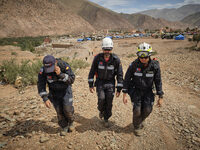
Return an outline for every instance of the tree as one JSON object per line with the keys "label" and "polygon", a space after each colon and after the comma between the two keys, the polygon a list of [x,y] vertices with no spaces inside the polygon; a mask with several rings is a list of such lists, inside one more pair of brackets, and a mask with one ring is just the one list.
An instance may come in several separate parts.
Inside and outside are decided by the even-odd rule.
{"label": "tree", "polygon": [[189,32],[190,30],[190,28],[188,26],[186,29],[186,32]]}
{"label": "tree", "polygon": [[197,46],[200,40],[200,34],[197,34],[193,35],[193,41],[196,41],[196,46]]}

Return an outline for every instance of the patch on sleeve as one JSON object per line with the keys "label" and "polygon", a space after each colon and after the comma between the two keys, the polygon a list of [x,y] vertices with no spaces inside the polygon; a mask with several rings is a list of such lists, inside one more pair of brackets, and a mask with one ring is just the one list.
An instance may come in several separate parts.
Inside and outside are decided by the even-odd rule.
{"label": "patch on sleeve", "polygon": [[43,72],[43,68],[41,68],[39,74],[42,74]]}

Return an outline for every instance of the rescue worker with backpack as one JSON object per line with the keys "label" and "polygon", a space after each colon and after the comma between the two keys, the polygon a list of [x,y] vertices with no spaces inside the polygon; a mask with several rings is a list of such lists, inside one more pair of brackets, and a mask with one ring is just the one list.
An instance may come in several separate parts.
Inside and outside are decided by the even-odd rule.
{"label": "rescue worker with backpack", "polygon": [[[98,98],[98,105],[99,115],[100,119],[104,119],[104,123],[105,127],[109,127],[110,125],[111,124],[107,121],[112,115],[112,106],[113,100],[115,93],[115,77],[117,80],[117,84],[116,89],[117,87],[116,97],[119,97],[121,91],[123,87],[123,72],[121,62],[119,58],[116,54],[112,53],[113,45],[113,40],[107,37],[103,39],[102,43],[102,47],[103,53],[98,53],[100,54],[96,55],[94,59],[89,73],[88,80],[90,92],[93,93],[95,92],[94,86],[96,86],[96,90]],[[96,76],[96,81],[94,81],[94,76]]]}
{"label": "rescue worker with backpack", "polygon": [[[75,76],[69,64],[60,59],[55,59],[54,56],[48,55],[46,56],[45,56],[43,60],[43,64],[44,66],[40,69],[40,73],[38,75],[38,81],[37,85],[39,94],[42,98],[47,108],[50,108],[52,103],[57,113],[58,123],[61,128],[62,128],[61,135],[65,135],[68,132],[72,132],[74,129],[73,123],[74,119],[74,110],[73,103],[72,88],[71,84],[72,85],[75,79]],[[46,84],[48,84],[49,90],[49,95],[47,92],[46,88]]]}
{"label": "rescue worker with backpack", "polygon": [[129,68],[127,70],[123,84],[123,103],[126,104],[127,102],[127,96],[126,98],[127,93],[128,93],[131,99],[131,101],[133,105],[133,120],[134,132],[136,136],[138,136],[142,135],[142,130],[144,126],[143,121],[149,116],[152,111],[153,104],[154,102],[155,96],[152,90],[154,83],[156,89],[156,93],[159,97],[157,102],[157,106],[161,107],[161,106],[163,102],[163,92],[162,87],[161,72],[159,64],[160,63],[156,60],[152,60],[151,57],[152,49],[151,45],[148,44],[144,42],[139,45],[137,50],[137,54],[138,58],[130,64]]}

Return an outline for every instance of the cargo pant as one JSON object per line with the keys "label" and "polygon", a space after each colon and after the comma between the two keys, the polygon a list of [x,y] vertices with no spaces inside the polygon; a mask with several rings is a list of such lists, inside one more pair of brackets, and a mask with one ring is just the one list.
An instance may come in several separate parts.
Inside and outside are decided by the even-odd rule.
{"label": "cargo pant", "polygon": [[155,98],[154,94],[151,89],[149,90],[132,89],[134,90],[130,93],[128,94],[130,95],[133,106],[133,124],[136,129],[141,127],[142,126],[142,122],[149,116],[152,111],[153,106]]}
{"label": "cargo pant", "polygon": [[114,84],[110,83],[105,84],[101,83],[97,85],[97,89],[98,103],[97,102],[98,106],[98,110],[103,114],[104,118],[104,120],[108,120],[112,115],[112,104],[114,96],[115,91],[115,87]]}
{"label": "cargo pant", "polygon": [[73,123],[74,119],[74,112],[72,90],[71,86],[68,86],[67,89],[56,91],[50,90],[49,98],[53,104],[55,109],[57,113],[58,123],[61,128],[64,128]]}

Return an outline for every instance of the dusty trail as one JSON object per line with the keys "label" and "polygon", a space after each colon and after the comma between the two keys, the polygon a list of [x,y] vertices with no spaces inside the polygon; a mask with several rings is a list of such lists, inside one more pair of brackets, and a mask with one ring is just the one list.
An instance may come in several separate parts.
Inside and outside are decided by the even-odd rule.
{"label": "dusty trail", "polygon": [[[0,98],[0,143],[7,142],[3,149],[34,149],[75,149],[73,150],[86,149],[103,149],[107,150],[111,149],[138,150],[150,150],[195,149],[199,149],[200,145],[200,84],[199,80],[200,61],[198,60],[200,53],[183,49],[192,45],[186,41],[180,41],[153,39],[141,39],[133,40],[129,39],[127,40],[114,40],[115,47],[114,52],[119,56],[122,61],[123,69],[125,73],[128,66],[135,57],[130,58],[126,56],[134,53],[135,46],[142,41],[151,43],[157,53],[161,66],[163,78],[163,87],[165,94],[163,107],[159,109],[155,106],[153,112],[145,122],[144,136],[137,137],[133,134],[132,119],[132,107],[129,99],[127,106],[122,103],[122,94],[119,98],[115,98],[113,102],[113,115],[111,118],[112,126],[108,129],[104,127],[98,117],[97,104],[97,98],[96,94],[89,93],[87,78],[90,67],[77,72],[76,80],[73,86],[75,113],[75,123],[76,131],[63,137],[59,135],[59,128],[56,122],[56,114],[53,108],[49,109],[45,108],[41,100],[37,94],[36,86],[27,87],[21,94],[15,89],[10,86],[0,86],[1,93]],[[93,56],[88,56],[88,51],[95,49],[99,51],[100,41],[93,43],[85,43],[81,46],[85,48],[78,53],[77,57],[82,58],[88,57],[87,61],[91,64]],[[46,138],[46,142],[42,143],[40,141]],[[196,70],[195,72],[193,64],[195,64]]]}

